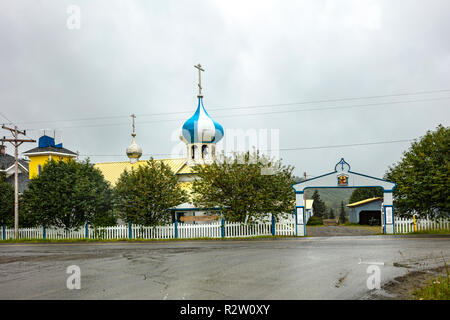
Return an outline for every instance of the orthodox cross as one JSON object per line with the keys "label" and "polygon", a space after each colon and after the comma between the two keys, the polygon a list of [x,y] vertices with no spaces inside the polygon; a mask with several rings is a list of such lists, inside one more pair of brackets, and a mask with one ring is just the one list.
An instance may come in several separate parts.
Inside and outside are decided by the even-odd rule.
{"label": "orthodox cross", "polygon": [[135,114],[133,114],[131,115],[132,121],[132,131],[133,129],[132,136],[134,137],[136,135],[135,132],[135,118],[136,118]]}
{"label": "orthodox cross", "polygon": [[201,97],[202,96],[201,91],[202,90],[201,83],[201,71],[205,71],[200,64],[193,66],[198,69],[199,75],[199,81],[198,85],[199,89],[199,95],[197,96]]}

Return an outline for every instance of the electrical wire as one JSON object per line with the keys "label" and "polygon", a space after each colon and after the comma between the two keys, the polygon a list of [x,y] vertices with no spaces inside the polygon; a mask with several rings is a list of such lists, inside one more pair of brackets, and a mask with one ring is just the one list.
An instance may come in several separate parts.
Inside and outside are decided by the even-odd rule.
{"label": "electrical wire", "polygon": [[[219,118],[230,118],[246,116],[255,116],[273,114],[280,114],[298,112],[322,111],[327,110],[335,110],[357,108],[363,108],[368,107],[390,105],[394,105],[408,103],[426,102],[446,100],[450,99],[450,97],[443,97],[439,98],[422,99],[412,100],[394,101],[390,102],[374,103],[345,106],[332,106],[328,107],[303,109],[286,110],[282,110],[266,112],[252,113],[245,113],[229,115],[223,115]],[[123,126],[130,124],[128,123],[110,123],[108,124],[101,124],[79,125],[55,128],[59,130],[66,129],[96,127]],[[165,119],[146,121],[141,121],[136,123],[137,125],[141,124],[156,123],[177,121],[183,121],[187,119],[181,118],[176,119]],[[33,131],[42,130],[32,128],[26,130]]]}
{"label": "electrical wire", "polygon": [[[378,145],[385,144],[399,143],[410,142],[414,141],[416,139],[403,139],[399,140],[393,140],[373,142],[358,143],[348,144],[333,145],[323,146],[301,147],[288,148],[270,149],[258,150],[262,152],[277,151],[289,151],[306,150],[323,149],[338,148],[358,146]],[[115,155],[109,154],[111,155],[99,154],[80,154],[79,156],[87,157],[94,156],[99,157],[106,156],[113,157],[118,156],[122,157],[126,154],[119,155]],[[164,154],[143,154],[143,156],[173,156],[173,154]],[[226,152],[226,154],[232,154],[236,151],[229,151],[231,152]]]}
{"label": "electrical wire", "polygon": [[[311,104],[334,102],[350,101],[368,99],[376,99],[389,97],[393,97],[417,95],[440,93],[450,92],[450,89],[445,89],[441,90],[435,90],[404,93],[394,94],[378,95],[358,97],[344,98],[320,100],[316,100],[297,102],[276,104],[254,105],[248,106],[216,107],[208,108],[209,111],[230,110],[238,110],[260,108],[275,107],[296,105]],[[74,122],[81,121],[102,120],[124,118],[130,117],[130,115],[118,115],[116,116],[103,116],[80,118],[53,120],[42,120],[18,122],[18,124],[51,123],[60,122]],[[193,110],[188,110],[184,111],[168,112],[157,113],[137,114],[138,117],[145,117],[167,115],[184,114],[191,113]]]}

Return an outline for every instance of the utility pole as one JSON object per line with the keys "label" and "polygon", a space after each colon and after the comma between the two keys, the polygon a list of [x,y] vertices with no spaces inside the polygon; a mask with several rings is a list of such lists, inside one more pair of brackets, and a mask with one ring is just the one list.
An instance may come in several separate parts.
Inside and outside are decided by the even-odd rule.
{"label": "utility pole", "polygon": [[[304,209],[306,213],[306,199],[307,201],[306,196],[306,189],[303,195],[304,199],[304,203],[305,207]],[[304,180],[307,180],[307,174],[305,170],[304,175]]]}
{"label": "utility pole", "polygon": [[15,239],[19,238],[18,237],[19,214],[18,192],[18,148],[22,143],[27,142],[36,142],[36,140],[30,139],[19,139],[19,134],[26,135],[26,131],[24,130],[22,131],[18,130],[17,125],[12,128],[7,127],[4,125],[1,127],[6,130],[10,130],[14,138],[10,139],[3,137],[3,139],[0,139],[1,142],[10,142],[15,148],[15,209],[14,207],[15,213]]}

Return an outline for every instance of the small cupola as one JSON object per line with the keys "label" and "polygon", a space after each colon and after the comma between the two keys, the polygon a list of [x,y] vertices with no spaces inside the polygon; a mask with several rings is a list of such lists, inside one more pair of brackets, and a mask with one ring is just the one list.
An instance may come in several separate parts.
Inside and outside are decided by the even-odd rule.
{"label": "small cupola", "polygon": [[136,163],[142,155],[142,148],[137,144],[135,139],[136,135],[135,130],[135,121],[134,121],[136,117],[134,114],[131,115],[132,119],[132,132],[131,137],[132,135],[132,141],[131,145],[127,147],[126,152],[127,156],[130,160],[131,163]]}

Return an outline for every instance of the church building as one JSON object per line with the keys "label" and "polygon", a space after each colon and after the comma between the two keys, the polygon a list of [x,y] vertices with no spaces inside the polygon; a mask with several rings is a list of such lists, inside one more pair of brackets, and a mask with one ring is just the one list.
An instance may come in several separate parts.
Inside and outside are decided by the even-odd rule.
{"label": "church building", "polygon": [[[178,179],[180,186],[189,193],[196,173],[190,168],[197,164],[210,164],[214,162],[216,155],[216,143],[220,141],[224,135],[224,129],[219,123],[213,120],[204,107],[201,83],[201,71],[204,71],[199,63],[196,67],[199,73],[199,93],[197,97],[198,104],[195,113],[188,119],[184,123],[181,128],[180,138],[186,145],[186,158],[155,159],[155,161],[160,161],[169,166]],[[126,170],[130,170],[146,163],[146,160],[139,160],[142,155],[142,149],[136,142],[135,126],[134,123],[135,116],[132,115],[133,122],[132,141],[131,145],[125,150],[129,161],[96,163],[95,167],[99,169],[103,174],[106,180],[114,186],[122,173]],[[179,221],[184,219],[181,217],[198,216],[196,217],[209,215],[200,208],[196,208],[192,203],[188,202],[179,205],[173,209],[174,215]]]}

